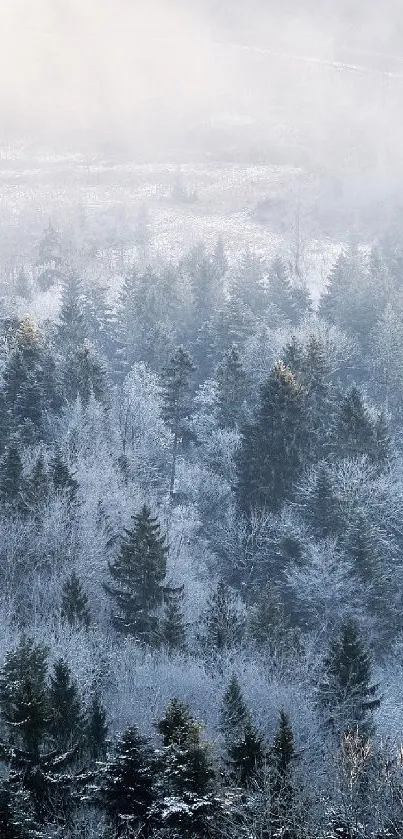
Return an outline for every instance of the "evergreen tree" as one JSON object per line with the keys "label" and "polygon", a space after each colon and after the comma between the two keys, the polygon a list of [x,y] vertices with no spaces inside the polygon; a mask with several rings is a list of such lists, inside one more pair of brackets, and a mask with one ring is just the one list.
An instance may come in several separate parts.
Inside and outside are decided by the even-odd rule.
{"label": "evergreen tree", "polygon": [[24,500],[24,505],[29,512],[37,516],[42,514],[43,506],[47,501],[49,497],[50,485],[50,480],[49,475],[46,469],[43,453],[40,452],[35,462],[34,466],[28,479],[25,483]]}
{"label": "evergreen tree", "polygon": [[241,786],[247,787],[256,782],[260,775],[264,764],[265,756],[262,738],[258,733],[250,718],[245,723],[243,733],[239,739],[230,744],[228,753],[233,774]]}
{"label": "evergreen tree", "polygon": [[218,389],[217,396],[218,418],[220,427],[236,428],[240,423],[242,418],[243,408],[243,403],[246,393],[246,376],[240,360],[239,353],[237,348],[234,344],[231,349],[227,352],[217,370],[217,381]]}
{"label": "evergreen tree", "polygon": [[7,447],[4,455],[0,464],[0,497],[3,504],[10,505],[15,512],[21,509],[23,481],[23,470],[22,463],[18,448],[16,444],[10,443]]}
{"label": "evergreen tree", "polygon": [[220,727],[227,745],[234,741],[236,741],[242,736],[246,723],[250,719],[250,714],[244,699],[240,685],[236,675],[233,673],[222,699],[220,718]]}
{"label": "evergreen tree", "polygon": [[320,317],[338,326],[349,334],[356,334],[358,325],[360,321],[360,301],[357,293],[363,280],[363,266],[357,249],[354,245],[339,255],[330,273],[326,289],[320,301],[319,312]]}
{"label": "evergreen tree", "polygon": [[271,807],[270,818],[273,831],[282,830],[289,839],[295,835],[291,828],[293,821],[293,806],[292,767],[295,756],[294,741],[292,729],[288,715],[281,709],[279,717],[278,726],[270,753],[271,785]]}
{"label": "evergreen tree", "polygon": [[177,456],[180,437],[183,432],[183,424],[190,411],[190,377],[195,368],[189,355],[184,348],[180,345],[171,357],[163,373],[162,379],[163,389],[163,417],[173,434],[172,460],[170,482],[170,495],[173,496],[174,490]]}
{"label": "evergreen tree", "polygon": [[206,746],[200,741],[200,725],[192,718],[188,706],[174,699],[168,706],[165,716],[156,726],[163,739],[163,748],[160,753],[157,792],[158,797],[155,810],[159,822],[176,831],[181,835],[192,837],[204,837],[213,818],[218,819],[217,801],[214,796],[214,787],[215,775]]}
{"label": "evergreen tree", "polygon": [[81,738],[83,726],[83,721],[81,704],[76,683],[72,678],[69,666],[62,658],[55,663],[53,673],[50,678],[49,693],[49,731],[58,750],[65,750],[70,747]]}
{"label": "evergreen tree", "polygon": [[147,742],[138,732],[135,726],[127,729],[116,745],[115,752],[106,764],[103,775],[102,790],[102,800],[110,822],[114,829],[116,836],[126,836],[128,828],[140,837],[149,835],[151,828],[151,808],[154,798],[153,784],[155,771],[152,752]]}
{"label": "evergreen tree", "polygon": [[22,636],[17,648],[7,654],[4,666],[0,675],[0,709],[3,721],[13,744],[25,750],[32,762],[38,762],[40,746],[48,724],[48,700],[46,679],[47,667],[47,649],[41,645],[37,645],[29,638]]}
{"label": "evergreen tree", "polygon": [[56,493],[66,493],[70,501],[74,501],[79,485],[70,472],[68,466],[62,456],[60,449],[56,447],[54,454],[50,462],[50,472],[54,488]]}
{"label": "evergreen tree", "polygon": [[326,461],[321,461],[313,473],[313,479],[307,487],[301,487],[297,496],[296,505],[301,512],[304,519],[308,524],[317,540],[339,535],[343,526],[342,512],[340,508],[340,502],[335,494],[332,481],[331,469]]}
{"label": "evergreen tree", "polygon": [[335,448],[338,456],[352,458],[367,455],[372,461],[376,455],[376,441],[372,419],[359,390],[353,386],[345,395],[342,401],[336,423],[335,436]]}
{"label": "evergreen tree", "polygon": [[73,402],[79,397],[83,405],[87,406],[93,394],[96,401],[102,404],[106,402],[106,372],[102,362],[97,356],[92,346],[85,340],[83,343],[76,347],[74,351],[70,352],[66,360],[64,371],[64,385],[67,398],[69,402]]}
{"label": "evergreen tree", "polygon": [[71,272],[66,279],[62,287],[62,294],[61,307],[59,315],[59,322],[57,330],[57,340],[65,355],[75,352],[78,347],[83,344],[88,335],[88,328],[85,317],[85,297],[82,283],[76,274]]}
{"label": "evergreen tree", "polygon": [[157,644],[159,635],[159,623],[157,611],[163,602],[163,583],[166,573],[166,558],[168,550],[165,539],[161,534],[158,519],[152,516],[150,509],[146,505],[133,517],[133,529],[125,529],[119,554],[115,560],[109,564],[109,571],[113,585],[105,585],[106,590],[117,607],[113,619],[116,628],[146,643]]}
{"label": "evergreen tree", "polygon": [[31,801],[29,795],[19,782],[12,778],[0,780],[0,836],[4,839],[41,839],[42,834],[35,819]]}
{"label": "evergreen tree", "polygon": [[92,699],[87,712],[86,737],[87,744],[92,760],[100,760],[105,758],[108,728],[106,720],[106,711],[97,693],[95,693]]}
{"label": "evergreen tree", "polygon": [[161,627],[161,636],[162,644],[171,652],[186,650],[186,630],[182,608],[184,585],[178,588],[165,588],[164,593],[164,612]]}
{"label": "evergreen tree", "polygon": [[371,684],[371,664],[369,656],[360,637],[358,626],[353,619],[348,619],[342,624],[339,636],[332,641],[329,651],[324,661],[324,677],[319,690],[320,701],[330,723],[337,733],[341,734],[345,731],[358,729],[361,734],[371,734],[372,726],[372,712],[379,707],[381,699],[377,696],[378,685]]}
{"label": "evergreen tree", "polygon": [[269,270],[269,296],[270,302],[274,305],[276,310],[294,325],[297,325],[300,319],[306,314],[309,309],[309,295],[306,290],[304,295],[299,288],[293,286],[286,265],[282,259],[276,258],[272,263]]}
{"label": "evergreen tree", "polygon": [[240,643],[243,635],[243,623],[240,617],[236,599],[232,590],[221,579],[217,586],[208,599],[203,621],[204,627],[204,637],[203,639],[206,649],[221,652],[228,648],[233,647]]}
{"label": "evergreen tree", "polygon": [[62,588],[61,611],[62,616],[66,619],[71,626],[81,625],[87,628],[90,624],[91,620],[90,612],[88,604],[88,598],[74,569],[71,574],[65,581]]}
{"label": "evergreen tree", "polygon": [[61,241],[58,231],[54,228],[49,220],[48,226],[45,230],[39,243],[39,251],[37,265],[39,269],[38,280],[38,285],[42,291],[46,291],[60,280],[62,272],[62,264]]}
{"label": "evergreen tree", "polygon": [[261,388],[260,404],[255,421],[243,427],[241,446],[237,456],[237,468],[238,476],[236,491],[240,507],[248,515],[254,506],[265,507],[270,510],[277,510],[285,499],[290,496],[293,485],[299,478],[303,467],[308,444],[307,425],[307,414],[305,393],[289,368],[279,363],[273,369],[267,381]]}

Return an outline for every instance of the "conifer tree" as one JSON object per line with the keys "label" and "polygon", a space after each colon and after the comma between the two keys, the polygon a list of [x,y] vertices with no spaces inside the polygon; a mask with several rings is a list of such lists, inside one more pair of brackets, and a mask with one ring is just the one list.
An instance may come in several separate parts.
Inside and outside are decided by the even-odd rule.
{"label": "conifer tree", "polygon": [[237,347],[234,344],[231,349],[226,353],[223,360],[217,370],[217,381],[218,389],[217,396],[218,418],[220,427],[236,428],[242,420],[242,413],[243,403],[246,393],[246,376],[242,365]]}
{"label": "conifer tree", "polygon": [[18,646],[11,652],[7,654],[4,666],[0,675],[0,709],[3,721],[14,744],[25,750],[32,762],[38,762],[40,746],[48,724],[48,700],[46,679],[47,667],[47,651],[44,646],[35,644],[30,638],[22,636]]}
{"label": "conifer tree", "polygon": [[335,432],[335,445],[337,456],[353,458],[366,455],[372,460],[376,455],[376,442],[373,423],[367,407],[358,388],[352,387],[345,395],[340,406]]}
{"label": "conifer tree", "polygon": [[249,711],[245,702],[237,676],[233,673],[222,699],[220,718],[220,727],[227,744],[237,740],[242,736],[246,723],[250,717]]}
{"label": "conifer tree", "polygon": [[117,629],[136,638],[144,643],[154,644],[158,643],[159,633],[159,625],[158,610],[163,601],[163,583],[166,573],[166,558],[168,550],[165,539],[161,534],[160,525],[157,518],[152,516],[150,508],[146,505],[132,518],[133,526],[131,530],[125,528],[119,554],[113,562],[109,563],[109,571],[113,584],[104,586],[115,605],[113,621]]}
{"label": "conifer tree", "polygon": [[42,291],[46,291],[59,281],[61,277],[62,257],[60,236],[49,220],[48,226],[43,233],[39,244],[37,265],[39,269],[38,284]]}
{"label": "conifer tree", "polygon": [[28,511],[36,516],[40,515],[44,505],[47,501],[49,497],[50,485],[50,478],[45,466],[43,452],[40,452],[35,462],[34,466],[28,479],[25,483],[24,500],[24,504]]}
{"label": "conifer tree", "polygon": [[190,378],[195,368],[189,355],[183,347],[179,346],[170,359],[162,375],[163,393],[163,417],[173,434],[172,457],[170,480],[170,495],[173,496],[175,480],[177,455],[180,437],[183,432],[183,424],[190,411]]}
{"label": "conifer tree", "polygon": [[373,726],[372,713],[380,704],[381,699],[377,696],[378,686],[371,683],[371,665],[370,658],[361,639],[357,623],[352,619],[347,619],[341,626],[340,635],[333,640],[328,653],[324,661],[324,677],[319,689],[319,697],[328,721],[339,736],[345,731],[358,729],[359,733],[366,735],[370,734]]}
{"label": "conifer tree", "polygon": [[330,467],[326,461],[321,461],[314,470],[312,482],[307,489],[301,488],[296,500],[297,508],[301,510],[303,517],[310,527],[314,535],[318,540],[339,535],[343,526],[343,521],[339,501],[335,494],[332,482]]}
{"label": "conifer tree", "polygon": [[186,630],[182,608],[184,586],[177,588],[165,588],[164,593],[164,612],[161,627],[161,640],[163,645],[171,652],[183,652],[186,648]]}
{"label": "conifer tree", "polygon": [[88,341],[85,341],[68,354],[64,370],[64,384],[66,396],[69,402],[73,402],[79,397],[83,405],[87,407],[92,394],[97,402],[104,404],[106,400],[106,372],[103,364]]}
{"label": "conifer tree", "polygon": [[249,514],[254,506],[265,507],[269,510],[277,510],[285,499],[290,496],[293,485],[298,479],[301,473],[307,448],[307,421],[306,396],[291,370],[280,362],[273,369],[267,381],[261,388],[260,404],[255,421],[244,426],[242,430],[242,442],[237,458],[237,467],[238,477],[236,489],[239,504],[243,512]]}
{"label": "conifer tree", "polygon": [[262,767],[264,759],[264,751],[261,738],[257,732],[251,718],[250,712],[245,703],[239,682],[234,673],[222,698],[220,721],[220,727],[224,737],[228,762],[231,774],[241,785],[246,786],[256,777]]}
{"label": "conifer tree", "polygon": [[62,588],[61,609],[61,614],[71,626],[81,625],[87,628],[90,624],[91,618],[88,602],[88,598],[83,588],[80,580],[74,569],[71,574],[65,581]]}
{"label": "conifer tree", "polygon": [[204,641],[207,649],[222,652],[224,649],[233,647],[240,643],[243,635],[243,623],[238,612],[236,598],[232,590],[221,579],[208,599],[203,621],[204,627]]}
{"label": "conifer tree", "polygon": [[204,837],[213,817],[218,820],[218,812],[217,801],[214,796],[215,773],[209,757],[207,747],[200,741],[200,726],[192,717],[187,705],[177,700],[172,700],[167,709],[164,718],[158,722],[156,727],[163,740],[163,746],[159,761],[159,776],[157,784],[157,799],[155,811],[159,821],[182,835],[192,837]]}
{"label": "conifer tree", "polygon": [[65,280],[62,289],[62,299],[57,332],[58,344],[63,348],[65,356],[74,352],[78,346],[82,345],[87,337],[88,330],[85,315],[85,297],[82,282],[74,272],[71,272]]}
{"label": "conifer tree", "polygon": [[0,836],[4,839],[41,839],[43,834],[40,831],[34,815],[32,804],[29,794],[24,789],[20,783],[11,777],[0,781]]}
{"label": "conifer tree", "polygon": [[106,745],[108,729],[106,711],[97,692],[93,696],[87,712],[86,729],[86,740],[88,749],[93,760],[100,760],[105,758],[106,750]]}
{"label": "conifer tree", "polygon": [[21,267],[17,275],[15,286],[15,292],[17,296],[29,302],[31,298],[31,291],[29,281],[25,270]]}
{"label": "conifer tree", "polygon": [[18,511],[21,506],[23,482],[23,470],[22,463],[18,448],[16,444],[11,442],[7,447],[0,464],[0,497],[3,504],[11,505],[14,511]]}
{"label": "conifer tree", "polygon": [[271,782],[271,810],[270,814],[273,831],[285,830],[286,837],[293,837],[291,826],[293,819],[293,801],[292,768],[295,757],[294,741],[292,729],[288,715],[281,709],[277,728],[270,754]]}
{"label": "conifer tree", "polygon": [[154,798],[153,786],[155,773],[153,755],[148,743],[139,733],[137,728],[133,726],[125,731],[121,738],[117,742],[114,755],[109,759],[104,770],[101,790],[103,802],[110,822],[115,831],[115,836],[126,836],[128,828],[137,836],[148,836],[151,828],[151,808]]}
{"label": "conifer tree", "polygon": [[74,501],[75,499],[79,484],[78,483],[70,472],[67,464],[63,458],[59,447],[56,448],[50,462],[50,472],[54,488],[56,493],[66,493],[70,501]]}
{"label": "conifer tree", "polygon": [[82,709],[77,686],[71,675],[70,669],[66,661],[59,659],[55,664],[50,680],[49,689],[49,730],[58,751],[68,749],[81,738],[83,724]]}

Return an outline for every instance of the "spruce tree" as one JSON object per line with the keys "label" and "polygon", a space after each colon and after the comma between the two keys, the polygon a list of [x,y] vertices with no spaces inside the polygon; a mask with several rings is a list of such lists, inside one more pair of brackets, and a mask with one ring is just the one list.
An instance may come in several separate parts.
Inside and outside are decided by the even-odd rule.
{"label": "spruce tree", "polygon": [[335,436],[335,449],[337,456],[345,458],[352,458],[366,455],[371,461],[377,457],[377,450],[374,425],[368,409],[358,388],[352,387],[345,395],[342,401],[336,421]]}
{"label": "spruce tree", "polygon": [[31,290],[28,278],[24,268],[21,267],[17,275],[15,286],[15,292],[17,296],[27,301],[31,301]]}
{"label": "spruce tree", "polygon": [[48,472],[46,468],[43,454],[41,451],[36,460],[31,473],[25,483],[24,498],[24,504],[29,512],[37,516],[41,516],[44,504],[48,501],[50,488],[50,480]]}
{"label": "spruce tree", "polygon": [[226,742],[228,744],[239,739],[243,732],[246,724],[250,717],[249,711],[245,702],[237,676],[233,673],[222,699],[220,718],[220,728]]}
{"label": "spruce tree", "polygon": [[23,478],[23,469],[20,454],[16,443],[10,442],[0,463],[0,497],[3,505],[10,505],[15,512],[20,511],[22,500]]}
{"label": "spruce tree", "polygon": [[217,394],[218,419],[220,427],[233,429],[239,425],[242,419],[243,405],[246,393],[246,376],[240,360],[239,352],[237,348],[234,344],[231,349],[226,353],[223,360],[217,370],[217,383],[218,387]]}
{"label": "spruce tree", "polygon": [[176,831],[181,835],[192,837],[206,836],[206,831],[213,818],[218,819],[217,801],[214,795],[215,773],[209,757],[207,747],[200,741],[200,726],[193,718],[187,705],[177,700],[172,700],[167,709],[164,718],[158,722],[156,727],[163,740],[163,748],[160,753],[159,764],[159,775],[157,785],[157,800],[155,810],[159,822]]}
{"label": "spruce tree", "polygon": [[83,626],[87,628],[90,624],[91,618],[88,602],[88,598],[83,588],[80,580],[74,569],[71,574],[65,581],[62,588],[61,611],[62,617],[66,619],[71,626]]}
{"label": "spruce tree", "polygon": [[86,724],[86,744],[92,760],[100,760],[105,758],[106,750],[108,729],[106,711],[97,692],[92,697],[91,702],[87,711]]}
{"label": "spruce tree", "polygon": [[116,836],[126,836],[129,829],[137,836],[144,836],[149,835],[151,828],[151,809],[154,799],[153,783],[155,774],[153,755],[148,743],[139,733],[135,726],[127,729],[117,743],[114,754],[108,761],[103,772],[103,777],[101,789],[103,805]]}
{"label": "spruce tree", "polygon": [[88,341],[85,341],[68,354],[64,370],[64,386],[67,399],[69,402],[73,402],[79,397],[83,405],[87,406],[92,395],[101,405],[106,402],[107,395],[106,372],[104,367],[101,361]]}
{"label": "spruce tree", "polygon": [[35,817],[29,794],[15,778],[9,778],[0,780],[0,836],[4,839],[41,839],[42,835]]}
{"label": "spruce tree", "polygon": [[294,484],[300,476],[308,448],[306,394],[289,368],[279,362],[273,369],[267,381],[261,388],[260,404],[255,421],[242,427],[242,441],[237,457],[237,483],[235,488],[241,510],[248,515],[255,506],[275,511],[290,496]]}
{"label": "spruce tree", "polygon": [[311,529],[316,539],[323,539],[339,535],[343,528],[342,512],[339,500],[335,494],[333,486],[331,469],[326,461],[321,461],[313,474],[313,481],[309,485],[308,489],[302,487],[296,498],[296,506],[301,512],[304,519]]}
{"label": "spruce tree", "polygon": [[279,717],[278,724],[270,754],[271,794],[271,803],[270,814],[272,829],[276,831],[283,830],[286,836],[291,838],[293,834],[291,827],[293,820],[293,804],[292,767],[296,756],[292,729],[288,715],[281,709]]}
{"label": "spruce tree", "polygon": [[62,289],[62,299],[57,332],[57,338],[59,346],[63,349],[65,356],[75,351],[86,340],[88,330],[85,315],[85,297],[82,282],[73,271],[65,280]]}
{"label": "spruce tree", "polygon": [[347,619],[341,626],[340,634],[332,642],[328,653],[324,660],[324,668],[323,679],[319,687],[319,698],[328,722],[339,736],[344,732],[357,729],[363,735],[369,735],[373,729],[372,713],[380,704],[380,699],[377,694],[378,685],[372,684],[370,658],[361,639],[357,623],[352,619]]}
{"label": "spruce tree", "polygon": [[54,488],[56,493],[65,493],[70,501],[74,501],[75,499],[79,484],[78,483],[70,472],[67,463],[63,458],[60,450],[57,446],[49,464],[50,468],[50,472]]}
{"label": "spruce tree", "polygon": [[42,291],[47,291],[56,283],[60,280],[62,272],[62,263],[61,242],[60,235],[49,220],[48,226],[43,233],[39,244],[37,265],[39,269],[38,280],[38,285]]}
{"label": "spruce tree", "polygon": [[232,590],[221,579],[208,599],[203,619],[204,637],[203,639],[207,649],[222,652],[226,649],[233,647],[240,643],[243,636],[243,623],[240,617],[237,607],[237,600]]}
{"label": "spruce tree", "polygon": [[83,715],[77,686],[71,675],[69,666],[63,659],[59,659],[55,664],[50,680],[49,689],[49,731],[53,739],[56,748],[60,751],[70,748],[81,738],[83,727]]}
{"label": "spruce tree", "polygon": [[249,710],[245,703],[239,682],[234,673],[222,698],[220,721],[220,727],[223,734],[226,748],[227,759],[231,776],[244,786],[248,786],[257,776],[262,767],[264,759],[264,751],[261,738],[253,724]]}
{"label": "spruce tree", "polygon": [[44,646],[37,644],[30,638],[22,636],[18,646],[6,655],[5,663],[0,675],[0,709],[2,718],[12,743],[25,751],[29,759],[36,764],[39,760],[39,753],[41,744],[48,725],[48,698],[46,678],[47,670],[47,651]]}
{"label": "spruce tree", "polygon": [[132,517],[133,525],[132,529],[125,529],[119,553],[115,560],[109,564],[109,571],[113,584],[104,586],[115,605],[113,621],[118,630],[132,636],[145,643],[157,644],[159,637],[159,623],[158,610],[163,601],[163,583],[166,573],[166,560],[168,549],[157,518],[152,516],[150,508],[145,504],[137,515]]}
{"label": "spruce tree", "polygon": [[195,368],[190,356],[183,347],[179,346],[170,359],[162,374],[163,398],[163,417],[173,434],[172,457],[170,480],[170,495],[173,496],[175,480],[177,455],[180,437],[183,432],[183,424],[190,411],[190,378]]}
{"label": "spruce tree", "polygon": [[186,630],[182,608],[184,586],[177,588],[164,588],[164,611],[161,626],[161,643],[171,652],[183,652],[186,648]]}

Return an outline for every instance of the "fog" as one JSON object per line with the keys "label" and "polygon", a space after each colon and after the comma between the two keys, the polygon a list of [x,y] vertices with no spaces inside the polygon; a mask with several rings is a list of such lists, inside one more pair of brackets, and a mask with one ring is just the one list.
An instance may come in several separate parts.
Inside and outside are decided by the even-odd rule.
{"label": "fog", "polygon": [[291,150],[290,160],[301,155],[327,169],[331,160],[345,168],[380,170],[399,163],[402,137],[400,109],[403,86],[403,61],[400,57],[403,25],[403,11],[397,2],[370,12],[365,4],[316,3],[294,4],[206,2],[153,2],[117,0],[16,0],[0,5],[0,100],[3,136],[89,145],[104,141],[151,154],[165,152],[168,158],[175,148],[184,149],[236,144],[251,152]]}

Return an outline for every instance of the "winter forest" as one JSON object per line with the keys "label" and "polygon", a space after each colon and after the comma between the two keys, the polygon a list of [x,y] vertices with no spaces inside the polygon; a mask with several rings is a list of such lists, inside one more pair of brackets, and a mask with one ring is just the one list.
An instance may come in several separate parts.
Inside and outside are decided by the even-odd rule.
{"label": "winter forest", "polygon": [[[32,123],[33,102],[22,105],[19,73],[0,93],[5,119],[0,144],[0,839],[399,839],[403,834],[403,244],[397,122],[381,146],[378,115],[391,116],[403,86],[386,50],[402,47],[380,27],[378,50],[367,25],[357,34],[341,3],[333,68],[298,65],[279,88],[283,67],[236,58],[239,75],[229,96],[229,66],[216,63],[217,97],[208,116],[191,62],[186,100],[169,99],[179,67],[163,87],[161,73],[140,109],[138,134],[120,102],[120,125],[106,84],[103,96],[113,124],[105,130],[85,96],[77,113],[60,63],[58,82],[65,94],[57,128],[44,118],[45,97],[36,92],[42,123]],[[255,0],[253,29],[246,12],[236,19],[225,1],[205,4],[217,25],[210,39],[256,39],[264,5]],[[362,76],[340,63],[341,45],[360,56]],[[164,95],[182,121],[169,133]],[[322,134],[309,107],[314,90],[321,105]],[[204,117],[194,124],[189,109],[193,91]],[[109,61],[118,54],[117,30],[110,29]],[[299,20],[281,34],[306,33],[307,21]],[[39,33],[46,16],[44,2],[33,38],[48,48]],[[103,23],[110,4],[105,0],[99,6]],[[293,105],[306,107],[306,125]],[[180,39],[190,21],[181,16]],[[14,30],[25,37],[22,17]],[[82,124],[84,104],[92,118]]]}

